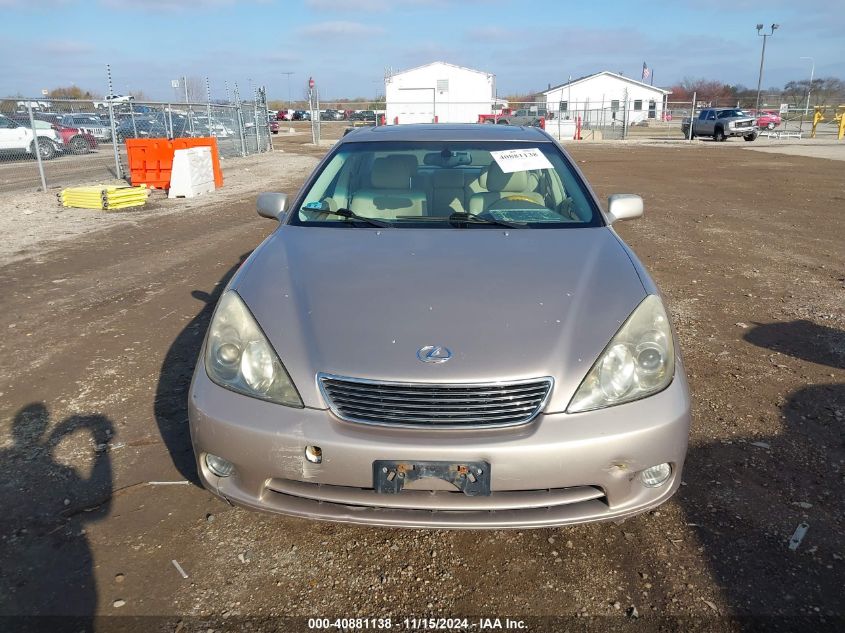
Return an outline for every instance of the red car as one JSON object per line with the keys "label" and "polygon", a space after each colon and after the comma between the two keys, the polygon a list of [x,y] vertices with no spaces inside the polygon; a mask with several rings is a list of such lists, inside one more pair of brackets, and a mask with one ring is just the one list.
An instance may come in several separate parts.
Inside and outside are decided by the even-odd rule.
{"label": "red car", "polygon": [[[97,148],[98,144],[97,139],[89,133],[83,133],[77,128],[62,125],[59,121],[59,117],[48,113],[43,113],[34,116],[36,120],[48,122],[57,131],[61,138],[63,143],[63,151],[75,154],[84,154]],[[20,123],[29,127],[29,121],[27,116],[24,120],[22,116]]]}
{"label": "red car", "polygon": [[274,134],[278,134],[279,132],[280,126],[278,121],[271,120],[270,122],[269,120],[269,128],[271,133]]}
{"label": "red car", "polygon": [[756,123],[759,128],[771,130],[782,123],[782,119],[778,112],[770,111],[760,111],[756,113],[757,119]]}
{"label": "red car", "polygon": [[75,154],[84,154],[97,148],[98,142],[94,136],[88,133],[82,133],[79,129],[56,124],[53,126],[59,133],[64,143],[65,151]]}

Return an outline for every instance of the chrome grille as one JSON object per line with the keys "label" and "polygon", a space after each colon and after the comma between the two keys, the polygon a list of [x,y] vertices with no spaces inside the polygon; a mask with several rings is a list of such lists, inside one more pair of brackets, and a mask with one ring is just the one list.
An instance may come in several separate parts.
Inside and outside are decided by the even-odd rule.
{"label": "chrome grille", "polygon": [[550,377],[502,383],[443,384],[382,382],[320,374],[317,379],[323,394],[333,412],[344,420],[369,424],[430,428],[461,428],[470,426],[497,427],[527,423],[537,415],[544,405],[550,393],[553,381]]}

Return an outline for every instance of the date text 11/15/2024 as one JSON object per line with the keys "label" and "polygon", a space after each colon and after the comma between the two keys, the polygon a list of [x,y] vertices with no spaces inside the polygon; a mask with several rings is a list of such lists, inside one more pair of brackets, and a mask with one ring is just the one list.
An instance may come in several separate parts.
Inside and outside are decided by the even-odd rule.
{"label": "date text 11/15/2024", "polygon": [[527,630],[527,624],[524,620],[507,618],[483,617],[473,619],[467,618],[431,617],[378,618],[352,617],[350,618],[309,618],[307,624],[309,630],[390,630],[421,631],[427,630],[456,631],[465,631],[471,628],[477,630]]}

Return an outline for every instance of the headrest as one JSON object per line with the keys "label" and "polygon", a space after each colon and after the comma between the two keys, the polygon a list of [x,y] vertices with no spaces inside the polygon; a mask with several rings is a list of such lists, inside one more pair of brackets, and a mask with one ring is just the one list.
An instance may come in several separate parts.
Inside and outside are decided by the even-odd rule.
{"label": "headrest", "polygon": [[519,171],[507,174],[502,171],[498,164],[494,162],[483,171],[479,179],[479,184],[489,191],[494,192],[512,191],[519,192],[529,191],[529,174],[525,171]]}
{"label": "headrest", "polygon": [[380,189],[410,189],[412,175],[416,172],[417,162],[415,156],[396,154],[374,159],[370,179],[373,187]]}
{"label": "headrest", "polygon": [[440,188],[464,188],[464,172],[458,169],[441,169],[433,172],[433,186]]}

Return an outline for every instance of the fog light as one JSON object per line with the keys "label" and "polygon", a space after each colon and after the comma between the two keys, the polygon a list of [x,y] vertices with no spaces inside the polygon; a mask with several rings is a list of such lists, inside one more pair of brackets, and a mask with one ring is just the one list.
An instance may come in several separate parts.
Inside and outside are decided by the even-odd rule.
{"label": "fog light", "polygon": [[317,446],[312,446],[310,445],[305,447],[305,454],[306,458],[309,462],[318,464],[322,462],[322,452],[321,448]]}
{"label": "fog light", "polygon": [[654,488],[663,485],[670,477],[672,470],[670,464],[666,463],[661,463],[663,464],[656,465],[641,471],[639,475],[642,483],[647,487]]}
{"label": "fog light", "polygon": [[220,477],[229,477],[234,471],[234,465],[230,462],[218,456],[211,454],[206,454],[205,460],[207,466],[212,473]]}

